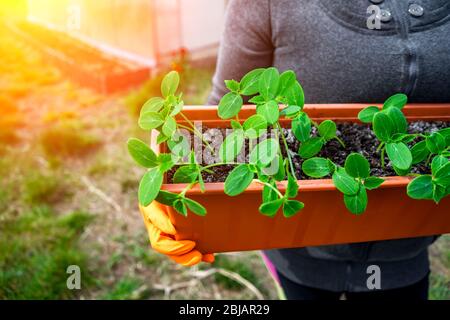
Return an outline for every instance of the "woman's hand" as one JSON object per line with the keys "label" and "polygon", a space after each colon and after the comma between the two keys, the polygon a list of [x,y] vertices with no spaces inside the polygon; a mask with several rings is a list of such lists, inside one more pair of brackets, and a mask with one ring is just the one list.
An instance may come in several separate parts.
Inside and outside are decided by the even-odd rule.
{"label": "woman's hand", "polygon": [[167,213],[168,207],[157,202],[153,201],[149,206],[145,207],[140,206],[140,211],[143,217],[149,236],[150,241],[152,248],[161,253],[166,255],[173,260],[178,263],[185,266],[191,266],[203,261],[211,263],[214,261],[214,254],[204,254],[204,255],[195,249],[196,243],[190,240],[175,240],[175,236],[177,232],[171,222]]}

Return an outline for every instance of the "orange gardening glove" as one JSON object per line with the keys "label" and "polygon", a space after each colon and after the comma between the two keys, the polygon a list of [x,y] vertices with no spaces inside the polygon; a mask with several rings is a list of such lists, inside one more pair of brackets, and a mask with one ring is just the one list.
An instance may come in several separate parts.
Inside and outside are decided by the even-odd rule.
{"label": "orange gardening glove", "polygon": [[204,254],[204,255],[195,249],[196,243],[190,240],[175,240],[176,231],[169,218],[167,211],[168,207],[157,202],[153,201],[149,206],[145,207],[139,206],[148,232],[150,241],[152,248],[161,253],[166,255],[173,260],[178,263],[185,266],[192,266],[202,261],[212,263],[214,260],[214,254]]}

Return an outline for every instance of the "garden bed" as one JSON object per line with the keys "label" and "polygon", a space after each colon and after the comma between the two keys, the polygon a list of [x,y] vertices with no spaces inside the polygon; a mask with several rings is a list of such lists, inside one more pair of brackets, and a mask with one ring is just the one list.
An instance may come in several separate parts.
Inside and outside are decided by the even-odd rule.
{"label": "garden bed", "polygon": [[43,53],[48,61],[60,69],[66,76],[80,84],[94,89],[103,93],[110,93],[123,90],[140,84],[148,79],[150,72],[149,68],[137,65],[133,63],[111,57],[96,49],[64,33],[56,31],[31,23],[22,23],[18,25],[8,25],[9,29],[17,35]]}

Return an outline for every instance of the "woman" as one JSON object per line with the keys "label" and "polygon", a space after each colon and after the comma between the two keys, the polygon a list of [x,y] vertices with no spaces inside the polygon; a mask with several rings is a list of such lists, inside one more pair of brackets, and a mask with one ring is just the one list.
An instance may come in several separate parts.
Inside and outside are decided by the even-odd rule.
{"label": "woman", "polygon": [[[224,79],[239,79],[253,68],[275,66],[281,71],[290,69],[295,71],[304,89],[308,103],[324,103],[381,102],[397,91],[408,95],[410,102],[450,102],[450,3],[446,0],[419,0],[415,1],[397,0],[308,0],[231,0],[228,7],[225,29],[220,49],[217,68],[213,83],[214,87],[208,103],[217,104],[226,91]],[[274,265],[284,291],[288,299],[339,299],[343,292],[348,299],[427,299],[429,267],[427,248],[436,237],[422,237],[409,239],[265,251],[266,255]],[[177,242],[168,234],[176,233],[163,213],[153,203],[149,208],[143,209],[150,230],[152,245],[158,250],[171,256],[175,261],[190,265],[202,260],[213,261],[213,255],[203,255],[195,250],[195,243],[189,241]],[[380,268],[381,289],[371,290],[367,285],[368,269],[372,264]]]}

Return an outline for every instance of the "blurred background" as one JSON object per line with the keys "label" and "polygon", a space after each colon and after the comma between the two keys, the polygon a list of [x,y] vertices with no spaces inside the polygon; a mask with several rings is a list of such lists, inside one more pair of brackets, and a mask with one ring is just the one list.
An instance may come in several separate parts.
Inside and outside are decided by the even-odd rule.
{"label": "blurred background", "polygon": [[[137,126],[137,116],[142,105],[150,97],[159,95],[161,76],[170,69],[180,71],[181,86],[186,104],[204,104],[209,93],[227,4],[225,0],[0,0],[0,299],[246,299],[263,298],[276,299],[282,297],[266,269],[258,252],[219,254],[214,264],[187,268],[180,267],[151,249],[137,206],[137,185],[143,171],[132,162],[126,149],[126,140],[131,136],[146,138]],[[443,236],[431,247],[432,267],[430,299],[450,299],[450,236]],[[68,265],[79,265],[82,272],[82,290],[67,290]]]}

